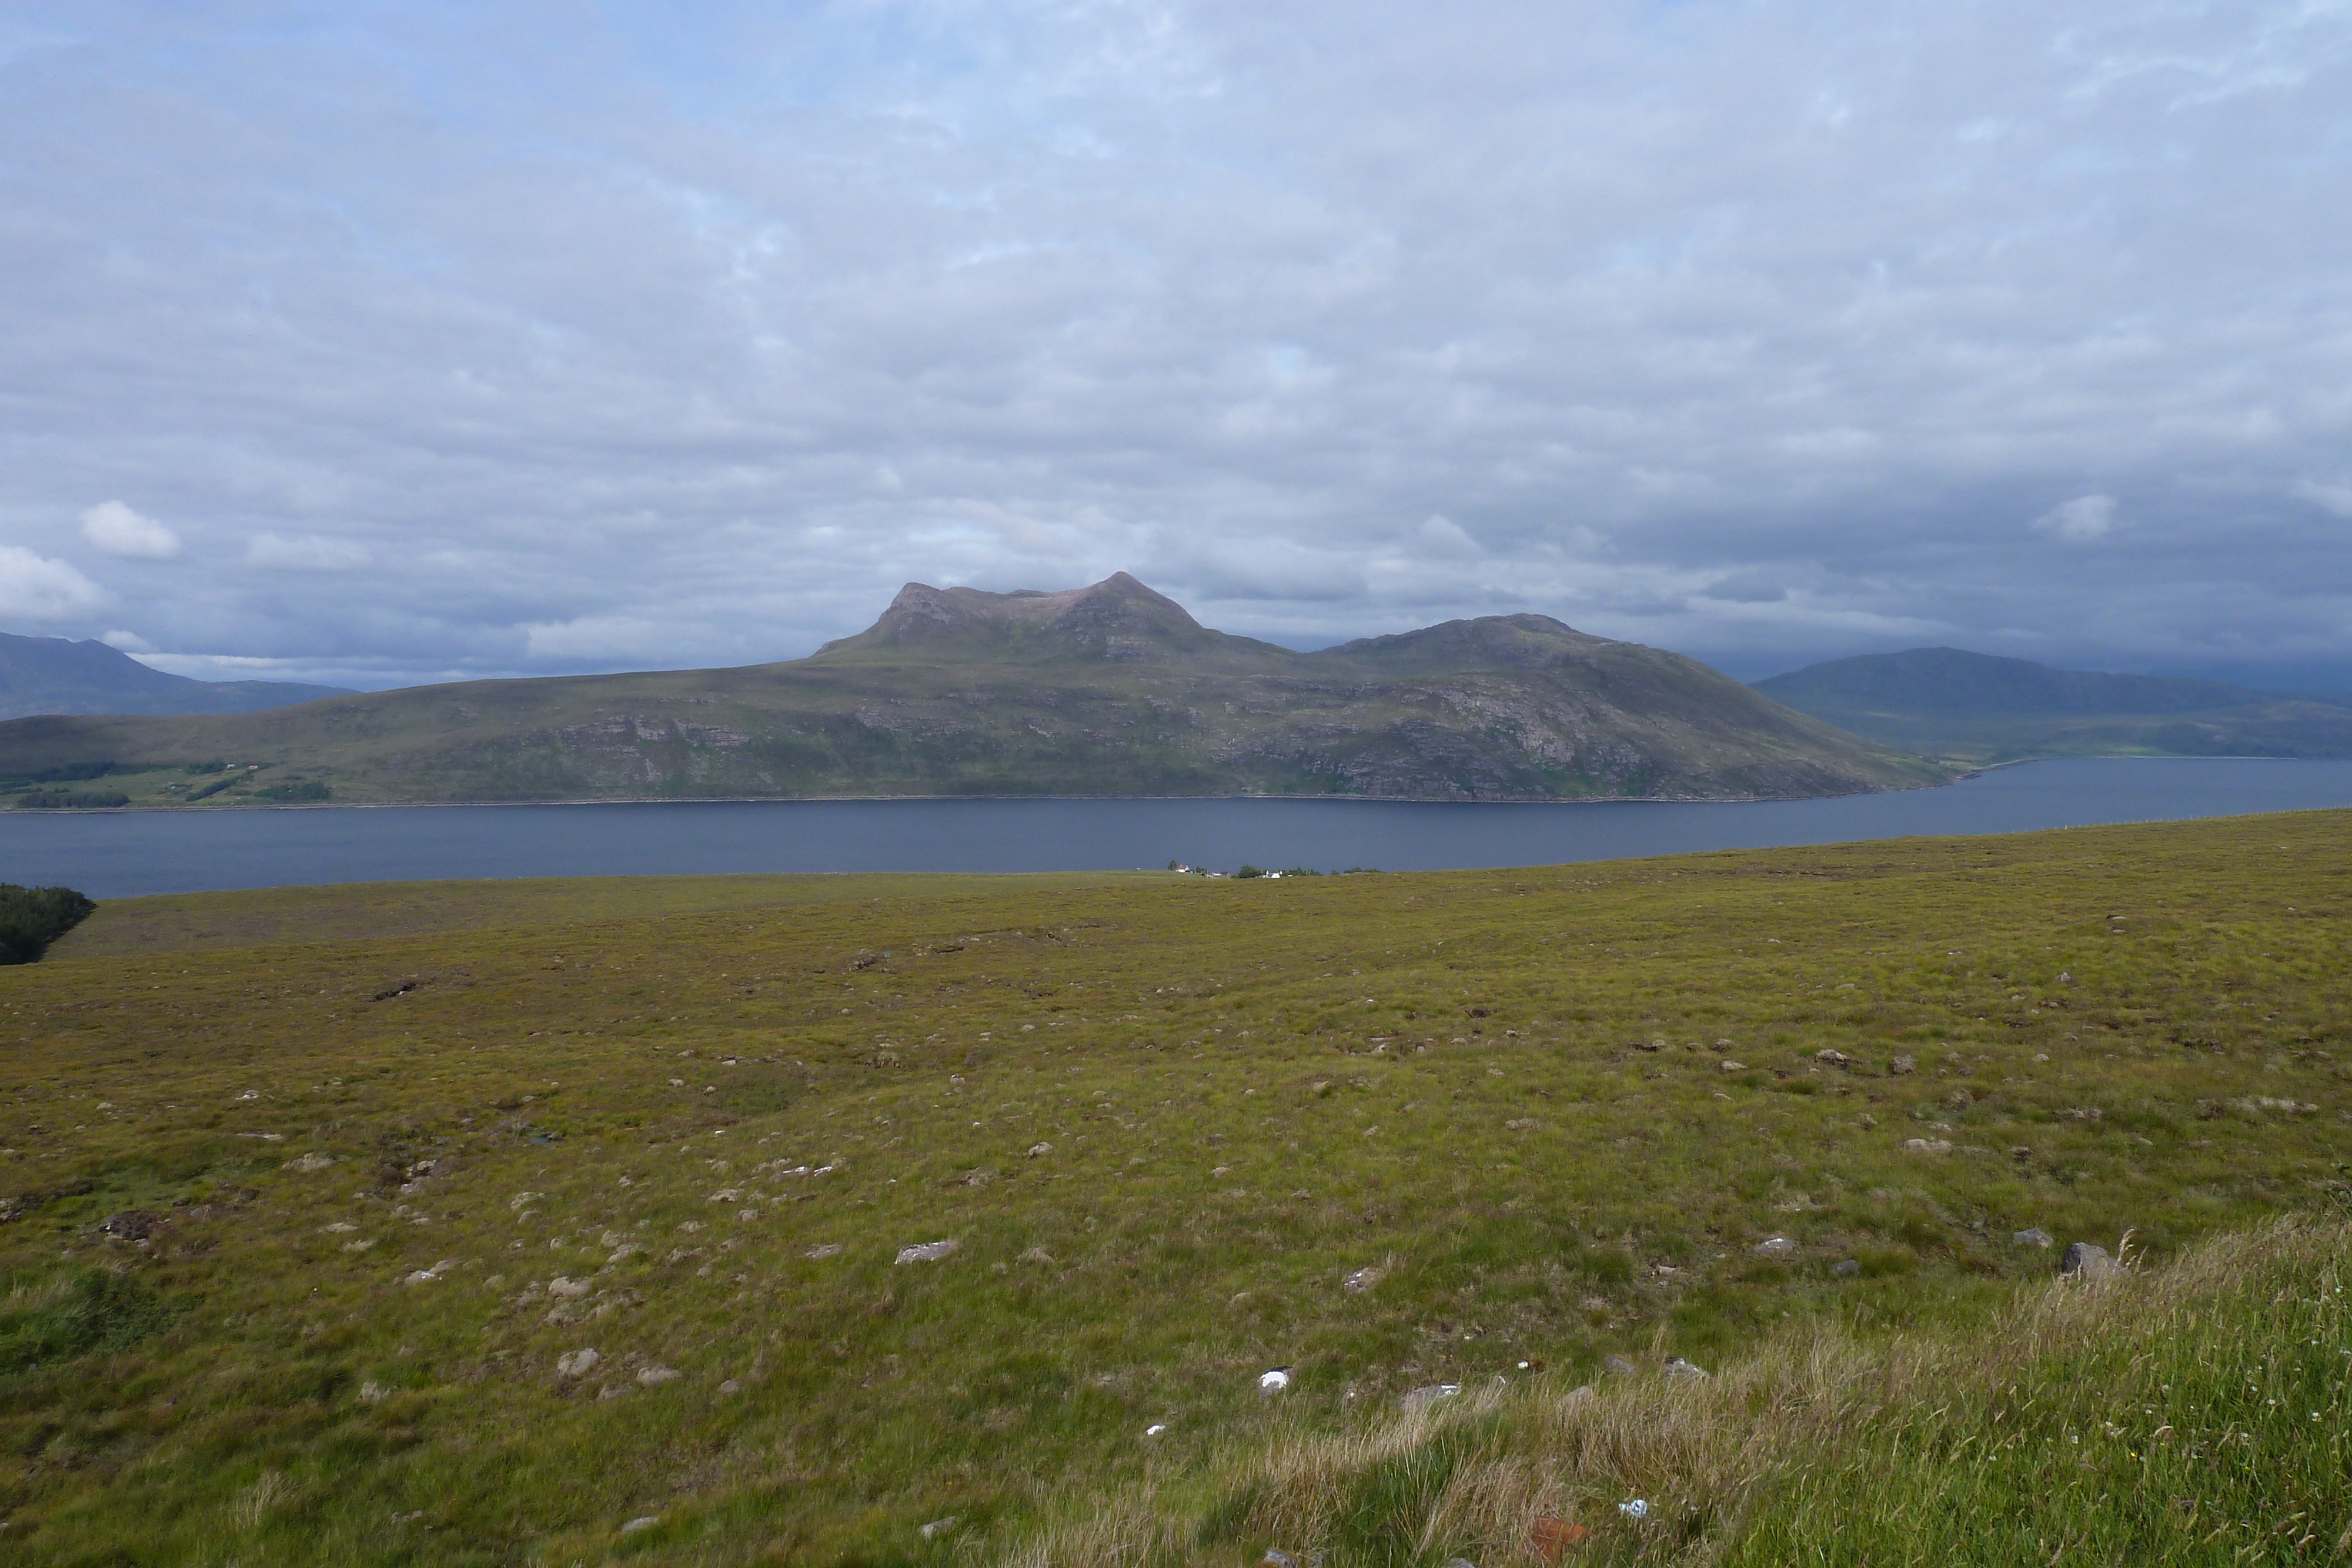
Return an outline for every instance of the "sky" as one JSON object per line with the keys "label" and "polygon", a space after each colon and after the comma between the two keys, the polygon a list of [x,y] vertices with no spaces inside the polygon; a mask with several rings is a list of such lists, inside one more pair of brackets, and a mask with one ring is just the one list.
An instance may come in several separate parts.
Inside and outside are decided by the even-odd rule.
{"label": "sky", "polygon": [[634,4],[80,0],[0,9],[0,631],[104,639],[173,674],[387,686],[476,676],[742,664],[799,656],[869,623],[904,581],[1058,590],[1128,570],[1220,628],[1307,648],[1471,615],[1529,612],[1700,657],[1746,679],[1843,654],[1946,644],[2071,664],[2352,692],[2352,0],[716,0]]}

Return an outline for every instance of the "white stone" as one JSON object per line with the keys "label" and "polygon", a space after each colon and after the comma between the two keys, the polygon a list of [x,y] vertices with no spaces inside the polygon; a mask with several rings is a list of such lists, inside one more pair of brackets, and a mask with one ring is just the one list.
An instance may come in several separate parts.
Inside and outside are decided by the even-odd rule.
{"label": "white stone", "polygon": [[945,1258],[960,1249],[960,1241],[953,1239],[944,1239],[937,1241],[909,1246],[900,1249],[894,1260],[895,1264],[901,1265],[914,1262],[936,1260]]}

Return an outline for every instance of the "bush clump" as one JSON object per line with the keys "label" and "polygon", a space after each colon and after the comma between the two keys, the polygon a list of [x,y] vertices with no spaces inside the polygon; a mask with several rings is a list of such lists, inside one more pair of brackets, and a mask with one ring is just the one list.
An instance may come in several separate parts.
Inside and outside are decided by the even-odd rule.
{"label": "bush clump", "polygon": [[39,809],[69,808],[110,808],[125,806],[129,803],[129,795],[117,791],[95,790],[76,791],[58,789],[36,789],[27,791],[19,797],[17,803],[20,808]]}
{"label": "bush clump", "polygon": [[64,887],[30,888],[10,883],[0,883],[0,964],[24,964],[39,960],[48,945],[81,922],[96,908],[95,903],[76,890]]}

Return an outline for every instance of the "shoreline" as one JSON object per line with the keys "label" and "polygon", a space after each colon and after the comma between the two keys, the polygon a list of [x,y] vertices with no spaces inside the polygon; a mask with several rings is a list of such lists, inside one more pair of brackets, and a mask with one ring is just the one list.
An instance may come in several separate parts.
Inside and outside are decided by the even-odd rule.
{"label": "shoreline", "polygon": [[97,807],[0,808],[0,818],[82,816],[184,815],[257,812],[554,807],[943,803],[1024,801],[1060,802],[1281,801],[1321,804],[1498,806],[1743,805],[1861,799],[1945,789],[1997,771],[2052,761],[2242,763],[2247,762],[2328,763],[2352,758],[2271,756],[2175,756],[2132,753],[2100,756],[2052,755],[1976,764],[1948,779],[1897,787],[1816,795],[1710,795],[1462,798],[1410,795],[1141,794],[978,793],[867,795],[611,796],[504,800],[265,802],[214,807],[149,805]]}
{"label": "shoreline", "polygon": [[[1259,801],[1307,803],[1485,806],[1603,806],[1647,804],[1732,805],[1859,799],[1946,788],[1978,776],[1989,768],[1974,768],[1947,780],[1893,788],[1815,795],[1720,795],[1472,798],[1421,796],[1222,794],[997,794],[741,796],[604,796],[585,798],[513,800],[259,802],[232,806],[162,806],[10,808],[0,810],[0,817],[239,814],[263,810],[289,811],[493,808],[752,804],[782,805],[830,803],[872,804],[1034,801],[1066,803],[1083,802]],[[2213,760],[2308,760],[2287,758],[2221,758]]]}

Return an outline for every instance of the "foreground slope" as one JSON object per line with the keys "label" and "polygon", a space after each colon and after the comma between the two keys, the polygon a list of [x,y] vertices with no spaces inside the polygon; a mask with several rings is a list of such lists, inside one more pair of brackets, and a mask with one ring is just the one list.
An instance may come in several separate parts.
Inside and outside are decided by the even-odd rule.
{"label": "foreground slope", "polygon": [[[356,888],[110,902],[38,965],[1,973],[0,1337],[0,1509],[16,1560],[327,1563],[913,1562],[1024,1552],[1100,1500],[1154,1487],[1203,1560],[1249,1563],[1284,1515],[1223,1486],[1269,1442],[1379,1437],[1404,1393],[1438,1384],[1573,1388],[1610,1356],[1734,1366],[1795,1324],[1961,1334],[2054,1267],[2021,1229],[2174,1257],[2195,1238],[2327,1201],[2352,1124],[2342,962],[2352,902],[2352,812],[1510,871],[1246,882],[1171,877],[741,878]],[[1442,1562],[1442,1534],[1391,1560]]]}
{"label": "foreground slope", "polygon": [[298,683],[258,681],[205,682],[158,672],[104,643],[0,633],[0,720],[33,715],[173,715],[247,713],[351,693],[344,688]]}
{"label": "foreground slope", "polygon": [[[1072,592],[998,594],[908,585],[874,628],[803,660],[735,669],[462,684],[359,695],[234,719],[32,719],[0,725],[0,779],[110,760],[109,783],[142,806],[203,800],[215,808],[309,794],[343,801],[1017,794],[1339,794],[1398,799],[1759,798],[1848,793],[1941,781],[1951,770],[1885,750],[1775,704],[1691,659],[1581,633],[1541,615],[1482,618],[1306,654],[1201,627],[1179,606],[1123,574]],[[240,781],[202,780],[171,769],[231,762]]]}
{"label": "foreground slope", "polygon": [[2137,755],[2352,758],[2352,709],[2342,703],[2185,679],[2061,670],[2023,660],[1944,648],[1834,660],[1756,683],[1755,689],[1793,708],[1887,746],[1989,763],[2050,756]]}

